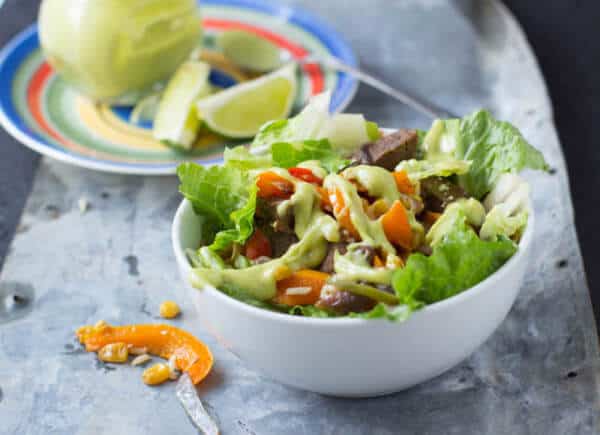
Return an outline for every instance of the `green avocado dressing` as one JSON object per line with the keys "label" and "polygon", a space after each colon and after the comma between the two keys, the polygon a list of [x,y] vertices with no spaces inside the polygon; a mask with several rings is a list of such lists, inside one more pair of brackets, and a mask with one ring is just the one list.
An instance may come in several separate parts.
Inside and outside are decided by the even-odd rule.
{"label": "green avocado dressing", "polygon": [[241,289],[255,298],[261,300],[269,300],[275,296],[277,279],[281,271],[287,268],[293,271],[315,267],[323,261],[327,251],[327,241],[322,230],[330,224],[326,218],[332,219],[328,216],[318,216],[299,242],[291,246],[283,256],[268,262],[243,269],[226,269],[220,270],[216,269],[196,268],[192,270],[191,279],[192,285],[201,289],[210,284],[215,287],[230,286]]}
{"label": "green avocado dressing", "polygon": [[[300,241],[291,246],[283,256],[265,263],[242,269],[222,269],[194,268],[192,274],[192,284],[200,289],[209,284],[215,287],[228,286],[242,289],[254,298],[267,301],[276,295],[276,283],[282,269],[288,268],[293,271],[314,267],[320,264],[326,255],[328,242],[336,242],[340,240],[339,225],[335,220],[321,210],[319,193],[314,185],[294,178],[286,170],[279,168],[268,169],[295,184],[294,194],[287,200],[278,205],[277,212],[282,217],[292,209],[294,216],[294,230]],[[342,194],[353,224],[361,237],[361,243],[380,248],[392,259],[396,252],[392,244],[386,238],[381,219],[372,220],[365,213],[355,185],[338,174],[329,174],[324,179],[324,187],[329,190],[338,189]],[[400,198],[392,174],[381,168],[361,165],[347,170],[344,175],[357,181],[366,188],[371,196],[384,199],[390,204]],[[375,283],[390,284],[392,268],[373,269],[368,263],[357,258],[337,255],[335,259],[335,271],[345,278],[355,280],[364,280]],[[413,214],[409,211],[409,218],[414,230],[423,232],[422,226],[417,222]]]}
{"label": "green avocado dressing", "polygon": [[391,282],[393,273],[395,268],[381,267],[383,268],[376,268],[372,267],[367,260],[366,256],[361,252],[360,248],[361,244],[352,244],[348,246],[348,252],[342,256],[337,250],[334,257],[334,269],[340,280],[355,281],[365,281],[378,284],[390,284]]}
{"label": "green avocado dressing", "polygon": [[372,220],[364,213],[361,200],[357,191],[356,186],[339,175],[335,174],[331,174],[324,179],[324,186],[329,190],[337,189],[342,193],[345,204],[349,211],[350,219],[360,236],[363,242],[374,247],[379,247],[388,253],[395,253],[396,251],[392,244],[386,238],[381,221],[381,219],[376,220]]}
{"label": "green avocado dressing", "polygon": [[307,182],[295,181],[295,192],[289,200],[283,202],[278,206],[277,213],[281,216],[285,216],[289,208],[292,208],[295,223],[294,230],[298,238],[302,239],[308,230],[312,228],[318,221],[322,226],[321,230],[326,240],[330,242],[337,242],[340,240],[339,227],[335,219],[321,211],[320,201],[320,197],[314,185]]}
{"label": "green avocado dressing", "polygon": [[445,211],[430,229],[426,236],[426,241],[433,247],[443,240],[443,238],[455,228],[457,227],[459,220],[475,227],[479,227],[483,224],[485,217],[485,210],[482,204],[474,198],[461,199],[452,203],[446,207]]}
{"label": "green avocado dressing", "polygon": [[347,169],[343,171],[344,178],[356,181],[367,190],[370,196],[384,199],[390,205],[395,201],[399,199],[400,195],[396,186],[396,183],[392,173],[381,167],[362,165],[358,165]]}

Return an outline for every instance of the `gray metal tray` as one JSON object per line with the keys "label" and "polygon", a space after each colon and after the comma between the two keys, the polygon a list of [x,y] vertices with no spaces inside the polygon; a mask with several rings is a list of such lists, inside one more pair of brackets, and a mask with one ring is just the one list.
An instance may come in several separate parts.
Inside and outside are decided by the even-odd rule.
{"label": "gray metal tray", "polygon": [[[155,322],[159,302],[170,297],[183,305],[183,318],[174,322],[203,338],[212,347],[217,362],[214,371],[199,391],[209,411],[216,416],[224,433],[257,434],[520,434],[589,434],[599,432],[599,366],[598,341],[576,237],[566,169],[556,134],[544,81],[521,30],[502,5],[492,0],[470,1],[419,0],[354,2],[347,0],[307,1],[299,2],[327,19],[352,41],[365,68],[397,86],[409,89],[457,113],[467,113],[479,107],[488,107],[498,116],[517,124],[534,145],[543,150],[554,174],[530,174],[538,224],[527,278],[514,308],[496,333],[465,362],[435,380],[401,393],[376,399],[346,400],[329,398],[284,387],[249,369],[203,330],[179,280],[170,247],[169,226],[179,198],[176,179],[108,175],[78,169],[43,159],[0,280],[0,292],[7,293],[16,288],[35,297],[21,318],[0,325],[0,432],[14,434],[196,434],[175,397],[173,384],[150,389],[141,382],[140,370],[129,366],[111,367],[98,364],[94,355],[83,352],[74,341],[74,327],[101,319],[116,323]],[[429,123],[400,105],[363,86],[348,111],[362,112],[386,127],[411,126],[425,128]],[[81,215],[76,202],[84,195],[91,202],[90,210]]]}

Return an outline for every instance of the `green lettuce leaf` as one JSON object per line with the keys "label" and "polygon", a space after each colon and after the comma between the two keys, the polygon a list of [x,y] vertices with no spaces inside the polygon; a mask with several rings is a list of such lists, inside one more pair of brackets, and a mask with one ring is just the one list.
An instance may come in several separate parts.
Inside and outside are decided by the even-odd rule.
{"label": "green lettuce leaf", "polygon": [[230,220],[233,228],[224,229],[217,233],[213,242],[209,248],[215,251],[221,251],[226,249],[234,243],[242,245],[252,235],[254,228],[254,216],[256,208],[257,196],[257,186],[251,180],[248,189],[248,197],[244,206],[230,213]]}
{"label": "green lettuce leaf", "polygon": [[180,181],[179,191],[191,202],[195,212],[206,224],[206,228],[203,232],[203,239],[209,238],[209,230],[214,236],[214,240],[210,248],[216,251],[223,250],[235,242],[240,244],[244,243],[253,231],[254,214],[256,206],[257,187],[249,175],[245,172],[235,167],[221,166],[204,167],[194,163],[187,162],[180,165],[177,170]]}
{"label": "green lettuce leaf", "polygon": [[528,221],[529,209],[529,186],[525,180],[514,174],[503,174],[498,181],[492,190],[485,199],[484,204],[488,212],[479,233],[482,240],[495,240],[499,236],[503,236],[518,239],[523,231]]}
{"label": "green lettuce leaf", "polygon": [[379,137],[379,129],[375,123],[367,121],[361,114],[329,114],[330,96],[328,91],[312,98],[304,109],[295,117],[285,120],[272,121],[262,126],[250,146],[250,151],[254,154],[269,154],[273,145],[279,143],[291,143],[295,144],[307,141],[316,141],[324,139],[328,139],[333,150],[344,157],[350,155],[362,145]]}
{"label": "green lettuce leaf", "polygon": [[489,192],[503,173],[517,173],[526,168],[544,170],[548,167],[541,153],[529,144],[523,137],[517,128],[506,122],[495,120],[488,111],[480,110],[462,119],[444,120],[436,120],[424,139],[425,159],[433,161],[438,161],[446,159],[455,159],[473,161],[468,173],[459,176],[459,181],[462,187],[471,195],[479,199]]}
{"label": "green lettuce leaf", "polygon": [[418,253],[414,253],[409,257],[405,267],[396,271],[393,278],[393,286],[401,302],[406,304],[412,309],[417,309],[425,305],[446,299],[459,293],[479,283],[497,270],[515,253],[517,248],[514,243],[505,237],[501,237],[494,241],[482,241],[473,230],[466,223],[457,222],[455,229],[446,235],[442,242],[434,246],[432,255],[428,257]]}
{"label": "green lettuce leaf", "polygon": [[285,119],[281,120],[271,121],[261,127],[250,146],[250,150],[257,155],[268,155],[271,150],[271,144],[279,142],[287,142],[297,140],[297,135],[289,119]]}
{"label": "green lettuce leaf", "polygon": [[320,140],[306,140],[300,143],[295,144],[284,142],[274,143],[272,146],[272,160],[274,165],[284,168],[288,168],[296,166],[300,163],[309,160],[316,160],[320,161],[322,166],[330,172],[336,172],[340,169],[348,164],[350,160],[342,159],[332,148],[330,142],[326,139]]}

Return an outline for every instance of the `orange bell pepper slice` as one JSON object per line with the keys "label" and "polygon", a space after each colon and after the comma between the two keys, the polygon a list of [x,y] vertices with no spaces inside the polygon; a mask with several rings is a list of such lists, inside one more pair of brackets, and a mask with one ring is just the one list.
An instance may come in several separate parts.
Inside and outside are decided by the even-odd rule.
{"label": "orange bell pepper slice", "polygon": [[272,255],[272,249],[271,244],[269,240],[259,228],[255,228],[255,229],[252,235],[247,241],[244,247],[245,256],[251,260],[253,260],[262,256],[271,257]]}
{"label": "orange bell pepper slice", "polygon": [[173,326],[164,324],[146,324],[119,326],[113,326],[105,324],[101,326],[83,326],[76,331],[76,335],[81,343],[85,345],[87,351],[97,351],[107,344],[121,342],[136,347],[145,347],[149,353],[167,359],[174,355],[178,369],[188,373],[193,383],[197,384],[207,376],[213,366],[213,358],[212,354],[206,345],[187,332]]}
{"label": "orange bell pepper slice", "polygon": [[330,200],[329,195],[326,189],[320,186],[316,186],[316,189],[320,197],[320,205],[322,210],[326,211],[331,213],[333,211],[333,207]]}
{"label": "orange bell pepper slice", "polygon": [[409,220],[408,214],[402,202],[396,200],[391,207],[382,217],[382,223],[385,234],[388,240],[392,243],[400,246],[408,250],[412,249],[412,231]]}
{"label": "orange bell pepper slice", "polygon": [[414,195],[416,192],[415,186],[411,182],[405,170],[393,172],[393,174],[397,188],[399,192],[410,195]]}
{"label": "orange bell pepper slice", "polygon": [[360,236],[353,224],[350,217],[350,212],[349,208],[345,206],[344,198],[342,192],[338,189],[334,187],[333,191],[329,191],[329,199],[333,207],[333,212],[336,219],[342,228],[346,229],[353,238],[360,241]]}
{"label": "orange bell pepper slice", "polygon": [[267,171],[258,175],[256,182],[258,189],[258,197],[266,199],[271,198],[277,198],[288,199],[294,192],[294,184],[287,179],[271,171]]}
{"label": "orange bell pepper slice", "polygon": [[[276,303],[289,306],[302,305],[310,305],[316,303],[320,296],[321,290],[329,278],[329,274],[322,272],[308,269],[305,269],[294,272],[289,276],[277,282],[277,294],[273,300]],[[310,292],[299,294],[287,294],[287,290],[291,288],[305,288],[310,288]]]}
{"label": "orange bell pepper slice", "polygon": [[385,263],[384,262],[379,256],[380,255],[375,255],[373,259],[373,267],[377,268],[381,268],[385,267]]}

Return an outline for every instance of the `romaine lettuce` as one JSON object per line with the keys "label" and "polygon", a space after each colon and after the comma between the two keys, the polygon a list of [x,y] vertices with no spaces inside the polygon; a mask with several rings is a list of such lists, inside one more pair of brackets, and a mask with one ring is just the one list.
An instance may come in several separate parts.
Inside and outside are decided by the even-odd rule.
{"label": "romaine lettuce", "polygon": [[500,237],[495,241],[484,241],[479,238],[473,229],[464,222],[458,222],[453,230],[447,234],[441,242],[434,247],[432,255],[428,257],[419,253],[414,253],[409,257],[405,267],[397,270],[393,278],[393,286],[401,302],[413,309],[451,297],[479,283],[500,268],[517,251],[517,246],[511,241],[504,237]]}
{"label": "romaine lettuce", "polygon": [[526,168],[546,170],[547,165],[541,153],[529,144],[517,129],[509,123],[495,120],[488,111],[481,110],[459,120],[436,120],[424,140],[425,159],[435,161],[450,159],[469,160],[472,164],[468,173],[459,176],[459,181],[462,187],[471,195],[479,199],[489,192],[503,173],[517,173]]}
{"label": "romaine lettuce", "polygon": [[331,95],[329,91],[313,97],[305,108],[295,117],[285,120],[272,121],[264,125],[256,135],[250,147],[251,154],[269,154],[273,145],[282,142],[295,144],[310,140],[317,141],[323,139],[328,139],[332,149],[342,156],[349,156],[362,145],[378,137],[379,131],[376,124],[366,121],[362,115],[356,114],[329,114],[329,106]]}
{"label": "romaine lettuce", "polygon": [[348,164],[349,160],[340,158],[339,154],[332,150],[331,143],[326,139],[321,140],[306,140],[300,143],[295,144],[282,142],[276,143],[272,145],[272,160],[274,165],[279,167],[288,168],[296,166],[300,163],[309,160],[316,160],[320,161],[322,166],[330,172],[336,172],[340,169]]}
{"label": "romaine lettuce", "polygon": [[488,212],[482,225],[480,231],[480,237],[485,240],[495,240],[499,236],[514,237],[518,237],[527,224],[528,217],[529,187],[527,183],[517,175],[511,174],[504,174],[499,179],[497,183],[485,199],[484,204]]}
{"label": "romaine lettuce", "polygon": [[225,249],[233,243],[244,243],[253,231],[254,214],[256,206],[257,187],[253,181],[247,173],[237,168],[229,166],[219,166],[205,167],[187,161],[178,167],[177,172],[181,183],[179,189],[182,194],[191,202],[196,213],[206,225],[203,229],[203,239],[208,243],[213,235],[214,240],[210,248],[217,251]]}

